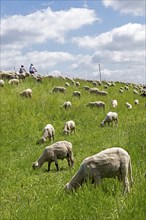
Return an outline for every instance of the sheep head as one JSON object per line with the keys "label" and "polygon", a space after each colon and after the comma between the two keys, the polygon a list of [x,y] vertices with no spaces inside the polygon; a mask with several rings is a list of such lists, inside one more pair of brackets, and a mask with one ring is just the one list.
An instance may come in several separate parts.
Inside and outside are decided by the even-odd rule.
{"label": "sheep head", "polygon": [[70,131],[66,129],[64,129],[63,132],[65,135],[70,134]]}
{"label": "sheep head", "polygon": [[41,144],[45,142],[46,142],[46,140],[43,136],[37,143],[37,144]]}
{"label": "sheep head", "polygon": [[33,163],[32,166],[33,169],[39,168],[40,166],[38,162],[39,161],[37,161]]}

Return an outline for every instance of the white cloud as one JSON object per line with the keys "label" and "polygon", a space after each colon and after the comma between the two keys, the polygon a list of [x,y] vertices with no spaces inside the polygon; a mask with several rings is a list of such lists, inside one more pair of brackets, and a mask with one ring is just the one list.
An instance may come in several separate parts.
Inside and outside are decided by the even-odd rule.
{"label": "white cloud", "polygon": [[139,48],[143,49],[144,48],[145,36],[145,30],[146,26],[145,25],[128,23],[120,27],[114,29],[108,32],[103,33],[95,37],[86,36],[82,37],[76,37],[72,39],[72,42],[76,43],[79,47],[89,48],[97,50],[98,49],[102,49],[115,50],[119,50],[136,49],[134,48],[141,49]]}
{"label": "white cloud", "polygon": [[[19,68],[22,63],[28,70],[28,65],[31,63],[33,63],[39,71],[40,72],[45,73],[51,68],[63,63],[66,63],[70,61],[74,61],[75,60],[73,56],[70,54],[66,52],[55,52],[41,51],[37,51],[27,52],[25,55],[20,52],[21,51],[14,50],[10,51],[8,50],[1,54],[1,69],[6,70],[14,69],[12,68],[15,67]],[[13,63],[13,67],[12,65]],[[18,72],[18,69],[17,70]]]}
{"label": "white cloud", "polygon": [[98,69],[98,64],[100,63],[102,67],[102,77],[108,80],[112,79],[113,80],[123,79],[125,81],[131,81],[135,82],[139,81],[144,83],[145,77],[145,52],[146,54],[145,47],[145,25],[137,24],[132,24],[130,23],[114,29],[108,32],[106,32],[94,37],[88,36],[74,38],[71,40],[75,43],[80,47],[84,48],[88,52],[90,52],[91,56],[80,56],[80,58],[76,64],[71,66],[77,71],[80,70],[80,72],[84,71],[85,76],[91,78],[95,78],[99,76]]}
{"label": "white cloud", "polygon": [[104,5],[104,6],[108,7],[112,7],[114,10],[118,10],[119,11],[123,14],[133,14],[135,16],[144,16],[145,14],[145,0],[102,0],[102,1]]}
{"label": "white cloud", "polygon": [[14,49],[20,49],[35,44],[40,44],[45,42],[50,39],[64,44],[64,40],[66,33],[72,30],[76,30],[80,28],[85,25],[90,25],[97,21],[98,19],[95,14],[94,10],[92,10],[85,8],[72,8],[68,10],[53,11],[49,8],[34,12],[31,14],[23,16],[24,15],[15,15],[5,18],[1,19],[1,41],[3,45],[3,48],[9,49],[13,48]]}

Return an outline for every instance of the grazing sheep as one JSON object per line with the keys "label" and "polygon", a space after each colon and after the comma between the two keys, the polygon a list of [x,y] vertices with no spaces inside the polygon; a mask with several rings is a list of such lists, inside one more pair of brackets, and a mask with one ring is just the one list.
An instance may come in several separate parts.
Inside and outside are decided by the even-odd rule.
{"label": "grazing sheep", "polygon": [[83,86],[83,88],[86,92],[87,91],[90,89],[89,86]]}
{"label": "grazing sheep", "polygon": [[123,93],[124,91],[121,87],[119,90],[120,93]]}
{"label": "grazing sheep", "polygon": [[5,83],[4,80],[1,79],[0,82],[0,87],[3,87]]}
{"label": "grazing sheep", "polygon": [[102,179],[107,178],[113,178],[117,177],[119,180],[123,182],[124,190],[124,194],[130,192],[128,176],[130,178],[130,182],[131,186],[133,182],[132,173],[132,168],[130,155],[123,149],[114,147],[115,148],[107,148],[107,149],[100,152],[83,160],[78,170],[69,182],[66,184],[65,189],[68,190],[74,190],[80,187],[83,183],[88,181],[89,179],[93,184],[94,182],[95,186],[100,184]]}
{"label": "grazing sheep", "polygon": [[75,82],[75,85],[79,87],[80,85],[80,83],[79,82]]}
{"label": "grazing sheep", "polygon": [[99,89],[97,88],[91,88],[87,91],[89,91],[89,93],[93,93],[97,94],[99,91]]}
{"label": "grazing sheep", "polygon": [[80,91],[74,91],[73,94],[74,97],[79,97],[79,99],[81,95]]}
{"label": "grazing sheep", "polygon": [[44,127],[43,131],[43,135],[41,139],[36,143],[39,144],[46,142],[47,137],[51,142],[52,138],[54,141],[55,135],[55,131],[54,127],[50,124],[48,124]]}
{"label": "grazing sheep", "polygon": [[136,100],[134,101],[135,105],[139,105],[139,100]]}
{"label": "grazing sheep", "polygon": [[89,102],[86,106],[92,107],[105,108],[105,103],[101,101],[96,101],[94,102]]}
{"label": "grazing sheep", "polygon": [[129,103],[127,102],[125,103],[127,108],[130,109],[132,109],[132,105]]}
{"label": "grazing sheep", "polygon": [[129,87],[127,86],[123,87],[125,88],[125,90],[129,91]]}
{"label": "grazing sheep", "polygon": [[66,89],[67,88],[63,87],[57,86],[56,88],[55,86],[51,92],[52,93],[56,92],[65,93]]}
{"label": "grazing sheep", "polygon": [[65,101],[67,102],[63,102],[65,103],[59,107],[62,107],[66,109],[72,108],[71,107],[72,105],[70,101]]}
{"label": "grazing sheep", "polygon": [[101,126],[104,126],[107,122],[109,126],[110,123],[114,124],[113,123],[114,121],[117,127],[118,125],[118,114],[115,112],[108,112],[105,118],[101,123]]}
{"label": "grazing sheep", "polygon": [[100,95],[104,96],[108,95],[108,92],[104,91],[98,91],[97,94]]}
{"label": "grazing sheep", "polygon": [[71,121],[68,121],[64,124],[64,128],[63,132],[66,136],[66,134],[70,134],[71,132],[71,135],[74,131],[74,134],[76,129],[75,122],[73,120],[69,120]]}
{"label": "grazing sheep", "polygon": [[113,108],[116,108],[118,104],[117,100],[111,100],[111,105],[112,103]]}
{"label": "grazing sheep", "polygon": [[135,94],[136,94],[140,95],[139,94],[137,90],[133,90],[134,95]]}
{"label": "grazing sheep", "polygon": [[65,82],[65,86],[68,87],[70,84],[67,82]]}
{"label": "grazing sheep", "polygon": [[19,79],[10,79],[8,83],[12,85],[16,84],[17,86],[20,82]]}
{"label": "grazing sheep", "polygon": [[32,90],[28,88],[29,89],[24,90],[21,92],[20,93],[21,96],[25,96],[27,98],[31,98],[32,96]]}
{"label": "grazing sheep", "polygon": [[72,144],[70,142],[66,141],[59,141],[51,145],[46,147],[42,154],[38,159],[37,161],[33,163],[32,167],[35,169],[35,168],[39,168],[46,162],[48,162],[48,171],[50,171],[50,166],[53,161],[55,162],[55,165],[57,169],[57,171],[59,171],[58,160],[59,159],[63,160],[65,157],[68,162],[68,166],[70,167],[74,165],[74,161],[72,148]]}
{"label": "grazing sheep", "polygon": [[92,82],[93,86],[97,87],[95,86],[97,86],[97,82],[95,81]]}

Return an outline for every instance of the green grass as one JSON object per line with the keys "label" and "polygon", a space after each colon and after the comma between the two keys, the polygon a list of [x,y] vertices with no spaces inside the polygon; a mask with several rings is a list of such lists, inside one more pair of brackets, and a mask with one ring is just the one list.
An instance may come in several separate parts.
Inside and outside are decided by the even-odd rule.
{"label": "green grass", "polygon": [[[1,104],[0,117],[0,132],[1,136],[0,141],[0,156],[1,190],[0,194],[1,202],[1,220],[17,220],[21,219],[26,220],[42,220],[46,219],[55,220],[103,220],[116,219],[127,220],[131,219],[138,220],[144,220],[146,217],[146,195],[145,191],[146,187],[146,117],[145,98],[133,94],[133,88],[121,94],[118,91],[122,84],[116,84],[116,87],[111,87],[107,89],[108,93],[108,97],[99,97],[96,95],[88,93],[81,88],[85,85],[92,87],[91,83],[82,80],[78,80],[81,84],[80,88],[73,86],[67,87],[67,94],[51,94],[50,92],[55,85],[64,86],[65,81],[59,78],[51,79],[44,79],[43,83],[37,83],[32,78],[28,78],[18,86],[9,85],[6,81],[5,87],[0,88],[0,100]],[[64,186],[71,178],[77,170],[85,157],[92,155],[106,148],[115,146],[122,147],[129,152],[132,161],[134,184],[129,195],[122,196],[123,185],[114,179],[105,179],[100,187],[95,188],[90,184],[85,185],[76,192],[72,193],[68,193],[64,191]],[[47,164],[44,164],[42,168],[38,170],[32,170],[32,163],[38,159],[46,145],[50,145],[49,141],[42,145],[36,145],[37,140],[41,137],[43,128],[47,123],[51,123],[54,127],[56,131],[55,142],[61,140],[68,140],[73,144],[73,148],[75,160],[75,165],[74,169],[69,169],[66,161],[59,161],[61,172],[56,172],[55,164],[51,163],[51,171],[47,174]],[[108,111],[116,111],[119,116],[119,124],[118,128],[110,126],[100,127],[100,123],[103,119]],[[62,132],[63,126],[67,120],[75,120],[77,130],[76,135],[64,136]],[[85,106],[89,101],[95,101],[100,100],[106,102],[106,109],[91,109]],[[19,94],[24,88],[32,88],[33,92],[32,99],[21,98]],[[72,108],[66,111],[58,107],[66,101],[72,101]],[[111,108],[110,99],[118,99],[118,105],[117,109]],[[72,97],[72,93],[75,89],[81,91],[81,98]],[[125,104],[126,100],[133,105],[133,109],[131,110],[126,109]],[[139,106],[134,106],[133,101],[138,98],[140,102]],[[103,85],[99,90],[103,89]]]}

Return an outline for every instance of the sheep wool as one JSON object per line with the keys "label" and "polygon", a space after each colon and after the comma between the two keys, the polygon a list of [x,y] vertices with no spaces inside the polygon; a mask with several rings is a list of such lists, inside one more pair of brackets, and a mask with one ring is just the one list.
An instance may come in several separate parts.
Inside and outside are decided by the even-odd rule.
{"label": "sheep wool", "polygon": [[83,160],[78,170],[72,178],[66,185],[65,188],[67,190],[75,190],[81,186],[85,182],[90,181],[96,185],[100,184],[102,179],[105,178],[114,178],[116,177],[123,182],[124,190],[124,194],[130,191],[129,184],[128,176],[130,177],[130,181],[131,185],[133,183],[132,172],[132,168],[130,155],[123,149],[114,147],[115,148],[107,148],[107,149],[100,152]]}
{"label": "sheep wool", "polygon": [[48,162],[48,171],[50,171],[50,166],[52,162],[55,162],[55,165],[58,172],[59,170],[58,159],[62,159],[60,160],[66,159],[68,163],[68,166],[71,167],[74,165],[74,160],[73,156],[72,143],[71,143],[67,141],[59,141],[51,145],[46,147],[42,154],[38,159],[37,161],[33,163],[32,167],[35,169],[36,168],[40,168],[46,162]]}

